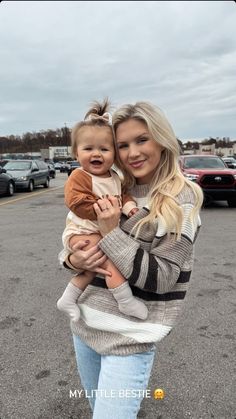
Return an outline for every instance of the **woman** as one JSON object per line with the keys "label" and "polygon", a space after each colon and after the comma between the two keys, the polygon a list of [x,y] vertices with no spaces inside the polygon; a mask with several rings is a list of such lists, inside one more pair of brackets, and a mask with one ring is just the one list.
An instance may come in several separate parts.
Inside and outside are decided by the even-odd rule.
{"label": "woman", "polygon": [[200,188],[182,175],[178,165],[179,146],[174,133],[164,114],[156,107],[145,102],[139,102],[134,105],[124,105],[113,114],[113,126],[119,158],[119,165],[124,174],[125,188],[137,201],[139,211],[129,219],[120,216],[119,202],[113,197],[99,200],[94,206],[97,216],[100,231],[103,238],[97,246],[84,250],[85,242],[80,242],[76,250],[65,264],[71,267],[103,273],[102,264],[106,257],[110,259],[129,283],[135,296],[146,304],[149,314],[145,321],[121,314],[116,304],[112,299],[103,279],[96,278],[86,289],[79,301],[81,316],[79,322],[71,324],[78,367],[82,383],[87,392],[93,412],[93,419],[136,419],[150,376],[155,352],[155,345],[170,332],[182,307],[190,278],[193,262],[193,247],[200,225],[199,211],[202,203],[202,193]]}

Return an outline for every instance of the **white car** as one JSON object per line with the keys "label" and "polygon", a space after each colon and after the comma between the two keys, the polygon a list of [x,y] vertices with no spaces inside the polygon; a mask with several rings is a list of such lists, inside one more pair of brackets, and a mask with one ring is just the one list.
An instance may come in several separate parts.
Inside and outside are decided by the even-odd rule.
{"label": "white car", "polygon": [[226,164],[229,168],[236,169],[236,160],[232,157],[223,157],[222,159]]}
{"label": "white car", "polygon": [[56,170],[60,170],[61,166],[62,166],[61,163],[58,162],[54,164],[55,171]]}

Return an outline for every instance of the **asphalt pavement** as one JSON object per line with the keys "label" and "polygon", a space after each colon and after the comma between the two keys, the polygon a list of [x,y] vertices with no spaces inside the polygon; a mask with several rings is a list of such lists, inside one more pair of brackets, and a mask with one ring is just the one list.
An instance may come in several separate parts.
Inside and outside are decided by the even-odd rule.
{"label": "asphalt pavement", "polygon": [[[81,387],[77,373],[70,330],[67,317],[56,309],[56,302],[63,291],[71,275],[58,264],[57,256],[61,248],[61,235],[63,230],[67,211],[63,199],[63,187],[67,174],[58,174],[48,190],[39,188],[32,193],[18,193],[12,198],[0,198],[0,248],[1,252],[0,277],[0,419],[91,419],[91,414],[87,398],[78,396]],[[203,225],[196,245],[194,270],[191,279],[190,289],[186,298],[186,303],[178,324],[168,337],[159,344],[149,387],[151,397],[144,398],[138,418],[153,419],[236,419],[236,379],[235,354],[236,304],[235,249],[236,209],[229,209],[225,203],[217,203],[202,210],[201,216]],[[156,388],[164,390],[164,399],[154,399],[153,394]]]}

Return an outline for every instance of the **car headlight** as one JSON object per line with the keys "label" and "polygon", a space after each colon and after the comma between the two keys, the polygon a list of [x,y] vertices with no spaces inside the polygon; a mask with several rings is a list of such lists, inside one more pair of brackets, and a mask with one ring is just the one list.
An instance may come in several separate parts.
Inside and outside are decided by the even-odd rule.
{"label": "car headlight", "polygon": [[26,181],[27,179],[27,177],[26,176],[22,176],[16,179],[19,181]]}
{"label": "car headlight", "polygon": [[184,176],[188,179],[192,181],[196,181],[199,177],[199,175],[195,174],[191,174],[187,173],[189,174],[184,174]]}

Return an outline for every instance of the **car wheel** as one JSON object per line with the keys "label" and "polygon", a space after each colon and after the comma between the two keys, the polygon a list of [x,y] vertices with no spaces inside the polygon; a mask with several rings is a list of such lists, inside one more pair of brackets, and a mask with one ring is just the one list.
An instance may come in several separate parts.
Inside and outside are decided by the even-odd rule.
{"label": "car wheel", "polygon": [[205,207],[211,204],[213,200],[211,196],[207,194],[204,194],[203,208],[204,207]]}
{"label": "car wheel", "polygon": [[47,177],[46,181],[43,186],[45,187],[43,188],[48,188],[49,186],[49,180]]}
{"label": "car wheel", "polygon": [[232,198],[233,199],[228,199],[228,200],[227,203],[228,201],[228,206],[231,208],[236,208],[236,199]]}
{"label": "car wheel", "polygon": [[34,184],[33,180],[30,180],[29,182],[28,189],[27,187],[28,192],[33,192],[34,188]]}
{"label": "car wheel", "polygon": [[7,196],[13,196],[14,194],[15,189],[14,186],[13,182],[10,181],[8,185],[7,192]]}

